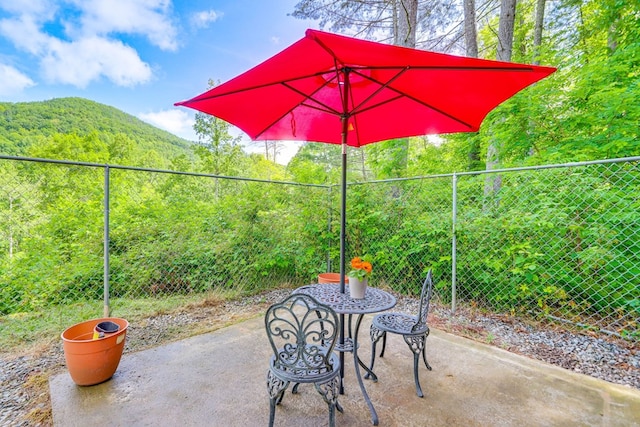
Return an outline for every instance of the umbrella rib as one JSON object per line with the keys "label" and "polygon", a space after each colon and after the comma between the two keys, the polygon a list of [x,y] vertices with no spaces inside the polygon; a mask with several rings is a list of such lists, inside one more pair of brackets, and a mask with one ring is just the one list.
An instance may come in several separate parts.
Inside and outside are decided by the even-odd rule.
{"label": "umbrella rib", "polygon": [[[206,101],[231,95],[255,90],[277,85],[283,85],[290,89],[295,91],[304,96],[307,97],[309,96],[287,84],[290,82],[326,75],[326,72],[316,72],[305,75],[281,80],[272,81],[265,83],[239,88],[234,90],[230,90],[205,96],[210,91],[217,91],[218,87],[214,87],[209,91],[204,93],[199,97],[196,97],[188,100],[175,103],[175,105],[182,105],[189,106],[185,104]],[[318,90],[327,85],[331,81],[326,81]]]}
{"label": "umbrella rib", "polygon": [[[493,66],[451,66],[409,65],[387,66],[362,66],[355,65],[348,67],[352,70],[356,72],[359,70],[385,70],[400,69],[403,71],[408,69],[419,70],[455,71],[488,71],[497,72],[495,71],[506,72],[518,71],[525,72],[532,72],[536,71],[533,67],[529,66],[501,67]],[[513,63],[504,63],[507,65],[511,65]]]}
{"label": "umbrella rib", "polygon": [[[324,71],[285,80],[275,81],[220,93],[208,96],[195,97],[199,99],[191,99],[175,103],[175,105],[182,105],[187,106],[192,103],[196,103],[230,95],[249,91],[279,84],[285,84],[289,81],[301,80],[311,77],[326,75],[326,71]],[[409,66],[410,69],[425,70],[429,69],[434,70],[466,71],[475,70],[482,70],[498,72],[509,72],[514,71],[529,72],[536,71],[531,67],[513,67],[509,68],[491,67],[478,67],[462,66],[458,67],[446,66]],[[398,69],[398,66],[354,66],[350,67],[352,71],[367,69],[373,70]],[[360,73],[357,73],[365,78],[372,79]],[[403,72],[406,67],[402,67]]]}
{"label": "umbrella rib", "polygon": [[[473,129],[472,125],[432,105],[422,101],[414,97],[391,86],[390,85],[403,74],[411,69],[416,67],[406,66],[385,83],[377,80],[371,77],[353,70],[352,71],[364,78],[377,84],[380,86],[375,92],[370,95],[351,111],[351,115],[356,115],[392,102],[403,97],[407,98],[455,121],[468,128]],[[389,99],[366,107],[361,107],[386,88],[398,94],[398,96]]]}
{"label": "umbrella rib", "polygon": [[340,112],[325,105],[320,103],[319,102],[320,106],[313,105],[311,104],[307,104],[303,102],[299,105],[309,108],[326,113],[340,117],[342,115]]}
{"label": "umbrella rib", "polygon": [[[294,92],[298,93],[305,98],[300,104],[306,106],[310,108],[314,108],[320,111],[336,115],[341,115],[340,111],[337,110],[324,103],[321,102],[312,96],[328,84],[328,80],[327,82],[313,91],[313,93],[308,95],[301,91],[289,85],[285,82],[282,82],[281,84]],[[313,106],[309,104],[305,104],[305,100],[310,100],[318,104],[321,107]]]}
{"label": "umbrella rib", "polygon": [[[359,108],[368,102],[383,90],[386,88],[393,90],[389,85],[407,71],[410,67],[403,67],[399,72],[392,77],[385,83],[372,78],[354,69],[352,71],[361,77],[379,85],[378,89],[377,89],[360,103],[359,105],[354,107],[350,113],[352,114],[356,114],[360,113]],[[383,105],[389,101],[385,101],[375,105]],[[365,111],[373,107],[367,107],[361,111]],[[402,96],[403,94],[395,90],[394,91]]]}
{"label": "umbrella rib", "polygon": [[[307,94],[288,84],[287,81],[282,81],[278,83],[305,98],[297,106],[303,106],[321,111],[333,115],[339,116],[340,112],[321,102],[313,98],[313,95],[330,83],[327,81],[316,89],[311,94]],[[254,139],[258,138],[266,131],[276,123],[283,119],[287,114],[291,113],[294,108],[290,108],[290,109],[267,125],[261,131],[257,133]],[[319,106],[310,105],[305,103],[306,100],[311,100],[317,103]],[[313,76],[318,75],[318,73],[310,75]]]}

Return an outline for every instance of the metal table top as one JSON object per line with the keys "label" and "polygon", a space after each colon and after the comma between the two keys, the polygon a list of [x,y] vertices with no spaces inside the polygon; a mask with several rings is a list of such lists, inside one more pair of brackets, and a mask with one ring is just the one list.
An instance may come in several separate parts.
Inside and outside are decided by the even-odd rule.
{"label": "metal table top", "polygon": [[348,286],[345,287],[345,292],[340,294],[339,285],[333,284],[312,284],[295,289],[292,293],[303,293],[311,296],[320,302],[331,307],[339,314],[363,314],[380,312],[390,309],[396,305],[396,298],[389,293],[380,289],[367,286],[364,299],[355,299],[350,297]]}

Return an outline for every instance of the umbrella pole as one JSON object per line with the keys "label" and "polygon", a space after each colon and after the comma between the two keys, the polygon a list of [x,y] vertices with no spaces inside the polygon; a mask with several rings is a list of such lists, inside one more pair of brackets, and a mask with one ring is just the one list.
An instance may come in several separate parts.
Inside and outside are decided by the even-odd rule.
{"label": "umbrella pole", "polygon": [[[346,142],[347,138],[347,126],[348,118],[344,115],[341,120],[342,122],[342,162],[341,185],[341,218],[340,241],[340,292],[345,294],[345,257],[346,215],[346,182],[347,160],[347,146]],[[340,388],[339,393],[344,395],[344,351],[340,351]],[[345,315],[340,313],[340,334],[339,339],[340,345],[344,350],[345,338]]]}
{"label": "umbrella pole", "polygon": [[[344,77],[344,84],[341,89],[342,91],[343,113],[341,117],[342,166],[341,177],[341,218],[340,241],[340,292],[345,294],[345,278],[346,225],[346,191],[347,169],[347,141],[348,123],[349,117],[348,113],[349,99],[349,70],[345,68]],[[344,314],[340,314],[340,330],[339,343],[343,351],[340,352],[340,388],[339,393],[344,395],[344,369],[345,331]]]}
{"label": "umbrella pole", "polygon": [[349,67],[343,70],[344,85],[339,86],[342,93],[342,100],[341,131],[342,153],[341,194],[341,219],[340,242],[340,292],[345,293],[345,275],[346,225],[346,196],[347,164],[347,149],[349,112],[349,90],[350,92]]}
{"label": "umbrella pole", "polygon": [[[347,160],[347,151],[346,149],[347,145],[344,141],[346,138],[346,134],[343,130],[342,156],[341,187],[341,217],[340,240],[340,292],[345,293],[346,259],[345,253],[346,249],[346,182]],[[348,120],[342,119],[344,123]]]}

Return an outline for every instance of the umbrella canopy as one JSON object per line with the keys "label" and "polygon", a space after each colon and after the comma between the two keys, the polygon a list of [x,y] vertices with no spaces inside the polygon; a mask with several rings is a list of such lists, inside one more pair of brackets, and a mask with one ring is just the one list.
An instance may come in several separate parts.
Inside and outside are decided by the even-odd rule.
{"label": "umbrella canopy", "polygon": [[383,140],[419,135],[477,131],[482,121],[492,109],[519,91],[554,72],[554,68],[461,57],[389,45],[308,29],[304,38],[248,71],[191,99],[176,103],[218,117],[240,128],[254,140],[293,140],[343,144],[342,157],[341,255],[340,260],[341,290],[344,291],[346,206],[346,145],[357,147]]}
{"label": "umbrella canopy", "polygon": [[[240,128],[254,140],[298,140],[351,145],[356,147],[382,140],[419,135],[477,131],[482,121],[492,109],[522,89],[554,72],[554,68],[461,57],[389,45],[308,29],[305,37],[259,65],[227,82],[189,100],[177,103],[218,117]],[[343,142],[341,118],[348,119],[346,138]]]}

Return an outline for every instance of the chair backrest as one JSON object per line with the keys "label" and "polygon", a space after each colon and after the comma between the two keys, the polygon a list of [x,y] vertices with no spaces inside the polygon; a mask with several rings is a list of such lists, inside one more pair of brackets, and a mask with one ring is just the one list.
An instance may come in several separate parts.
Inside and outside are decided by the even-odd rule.
{"label": "chair backrest", "polygon": [[430,305],[430,301],[432,294],[433,281],[432,276],[432,272],[431,268],[428,272],[422,287],[419,307],[416,324],[412,328],[412,330],[416,330],[424,327],[427,323],[427,318],[429,310]]}
{"label": "chair backrest", "polygon": [[332,371],[331,356],[339,329],[339,321],[336,312],[331,308],[320,303],[312,297],[304,294],[294,294],[282,301],[271,306],[265,314],[265,326],[268,337],[275,356],[274,367],[282,371],[288,371],[295,375],[303,376],[307,373],[315,375]]}

